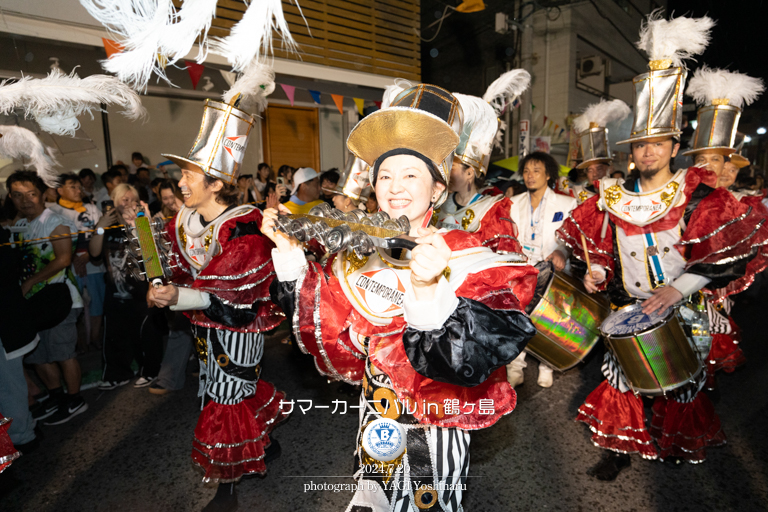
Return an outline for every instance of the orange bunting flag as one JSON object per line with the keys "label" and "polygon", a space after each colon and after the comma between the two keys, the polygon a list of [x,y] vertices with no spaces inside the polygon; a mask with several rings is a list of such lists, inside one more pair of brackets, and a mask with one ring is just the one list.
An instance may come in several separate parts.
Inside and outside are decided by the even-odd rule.
{"label": "orange bunting flag", "polygon": [[102,38],[103,44],[108,58],[115,54],[122,52],[124,47],[115,41],[104,38]]}
{"label": "orange bunting flag", "polygon": [[357,107],[359,113],[362,117],[364,114],[364,99],[358,98],[352,98],[355,103]]}
{"label": "orange bunting flag", "polygon": [[343,95],[331,94],[333,100],[337,107],[339,111],[342,116],[344,114],[343,109],[343,103],[344,97]]}

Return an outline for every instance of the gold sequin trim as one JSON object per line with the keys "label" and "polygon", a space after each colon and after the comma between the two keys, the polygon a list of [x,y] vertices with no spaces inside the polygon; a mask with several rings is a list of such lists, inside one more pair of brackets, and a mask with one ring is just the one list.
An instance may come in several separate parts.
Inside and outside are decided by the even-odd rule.
{"label": "gold sequin trim", "polygon": [[665,204],[667,208],[669,208],[676,194],[679,187],[679,183],[672,181],[667,184],[666,188],[671,189],[671,192],[662,192],[660,196],[661,201]]}
{"label": "gold sequin trim", "polygon": [[347,276],[353,273],[367,264],[369,257],[367,256],[362,257],[358,257],[354,251],[350,250],[351,251],[347,251],[346,259],[348,266],[345,272]]}
{"label": "gold sequin trim", "polygon": [[618,185],[614,185],[605,190],[605,200],[607,205],[612,208],[613,206],[621,200],[622,194],[621,189]]}
{"label": "gold sequin trim", "polygon": [[207,359],[208,354],[207,343],[206,339],[201,337],[196,337],[195,349],[197,354],[198,359],[204,364],[207,365],[208,363],[208,357]]}
{"label": "gold sequin trim", "polygon": [[461,222],[462,229],[466,231],[469,227],[475,217],[475,213],[472,209],[468,209]]}

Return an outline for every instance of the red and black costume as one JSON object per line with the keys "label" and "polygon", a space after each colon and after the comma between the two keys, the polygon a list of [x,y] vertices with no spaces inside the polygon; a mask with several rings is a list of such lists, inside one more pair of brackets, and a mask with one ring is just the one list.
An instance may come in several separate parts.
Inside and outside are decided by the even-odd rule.
{"label": "red and black costume", "polygon": [[274,329],[284,320],[284,315],[269,298],[269,287],[275,276],[270,254],[273,244],[261,234],[261,212],[250,205],[230,208],[209,224],[195,211],[184,207],[167,227],[175,262],[178,266],[172,278],[173,284],[179,287],[179,302],[172,309],[185,311],[192,324],[200,366],[200,394],[210,399],[204,406],[195,430],[192,455],[194,463],[205,472],[204,482],[236,482],[245,474],[265,474],[266,468],[264,460],[265,450],[270,444],[269,432],[286,417],[280,407],[280,401],[286,396],[271,384],[259,378],[264,342],[264,332]]}
{"label": "red and black costume", "polygon": [[[307,262],[301,249],[273,255],[278,278],[272,284],[271,295],[287,314],[303,351],[312,355],[320,373],[331,379],[362,385],[360,427],[381,415],[396,421],[406,430],[406,452],[394,464],[403,468],[390,476],[361,469],[354,475],[376,487],[360,486],[347,511],[412,510],[414,482],[425,481],[432,505],[420,509],[436,511],[461,511],[462,490],[468,471],[469,430],[489,427],[515,408],[516,395],[507,382],[504,366],[516,357],[536,331],[523,310],[533,296],[537,273],[520,254],[500,255],[483,246],[478,236],[453,230],[443,237],[453,252],[448,269],[440,279],[433,302],[416,301],[411,285],[409,259],[397,259],[381,251],[361,259],[349,251],[331,256],[324,267],[315,262]],[[358,433],[357,457],[363,465],[370,463]]]}
{"label": "red and black costume", "polygon": [[[558,236],[571,247],[576,258],[585,261],[580,235],[585,236],[593,270],[603,271],[606,278],[600,285],[600,290],[606,290],[614,305],[620,307],[649,297],[660,284],[649,257],[657,253],[664,261],[664,283],[675,287],[685,296],[702,289],[716,301],[744,289],[768,263],[768,226],[764,226],[764,217],[748,205],[738,201],[726,190],[713,188],[714,174],[701,169],[679,170],[663,188],[644,194],[632,178],[624,182],[608,178],[601,179],[599,193],[574,210],[558,232]],[[650,431],[646,426],[641,398],[632,393],[614,356],[608,351],[602,371],[608,379],[591,393],[579,410],[577,420],[585,422],[593,431],[592,441],[599,447],[622,453],[638,453],[648,459],[681,457],[693,463],[704,461],[706,448],[723,444],[726,439],[711,401],[701,392],[707,372],[702,372],[698,380],[665,397],[656,397]],[[647,234],[655,240],[655,250],[648,253],[644,243]]]}

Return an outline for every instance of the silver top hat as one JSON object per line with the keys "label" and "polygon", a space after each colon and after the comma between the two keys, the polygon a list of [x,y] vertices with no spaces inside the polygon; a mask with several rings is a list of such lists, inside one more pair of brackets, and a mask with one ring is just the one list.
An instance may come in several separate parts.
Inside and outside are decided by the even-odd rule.
{"label": "silver top hat", "polygon": [[678,137],[682,132],[682,108],[684,88],[687,71],[681,67],[676,68],[658,69],[639,75],[633,79],[634,93],[634,120],[630,138],[616,143],[623,144],[660,137]]}
{"label": "silver top hat", "polygon": [[369,180],[369,165],[356,157],[352,159],[345,172],[340,178],[339,183],[335,191],[336,194],[342,194],[350,198],[355,201],[366,199],[370,196],[372,190]]}
{"label": "silver top hat", "polygon": [[600,126],[595,123],[590,123],[593,125],[585,132],[580,135],[580,146],[582,157],[582,162],[575,168],[584,169],[597,162],[610,163],[613,157],[610,150],[608,138],[608,129]]}
{"label": "silver top hat", "polygon": [[737,151],[736,142],[737,129],[743,105],[748,105],[758,98],[764,89],[762,80],[736,72],[710,68],[703,66],[696,71],[690,81],[687,92],[700,106],[697,115],[697,125],[690,149],[682,154],[687,155],[705,152],[729,156]]}
{"label": "silver top hat", "polygon": [[650,71],[637,76],[633,79],[634,93],[634,120],[630,138],[616,143],[623,144],[661,137],[678,137],[682,132],[682,109],[685,80],[687,76],[684,61],[704,52],[710,40],[710,32],[715,23],[710,17],[693,18],[681,17],[664,20],[659,9],[650,14],[641,26],[640,39],[636,46],[648,54]]}
{"label": "silver top hat", "polygon": [[622,101],[617,99],[610,101],[602,101],[589,105],[580,116],[574,120],[574,128],[580,137],[581,163],[577,165],[577,169],[585,169],[596,162],[610,163],[613,159],[610,149],[607,124],[614,121],[621,121],[629,115],[631,109]]}
{"label": "silver top hat", "polygon": [[161,155],[171,160],[182,168],[199,172],[221,180],[228,184],[234,184],[239,174],[247,146],[251,129],[254,125],[255,121],[252,115],[229,104],[209,99],[205,99],[203,116],[199,133],[187,157],[168,154]]}

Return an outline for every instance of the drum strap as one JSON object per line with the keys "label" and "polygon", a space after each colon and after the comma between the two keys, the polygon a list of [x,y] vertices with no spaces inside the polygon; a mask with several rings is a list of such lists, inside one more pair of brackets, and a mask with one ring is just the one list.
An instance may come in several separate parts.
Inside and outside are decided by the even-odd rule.
{"label": "drum strap", "polygon": [[[656,281],[659,285],[665,285],[665,279],[664,272],[655,237],[653,233],[643,233],[643,239],[646,250],[646,253],[649,259],[652,272]],[[640,181],[639,179],[635,181],[635,192],[641,192],[640,187]]]}

